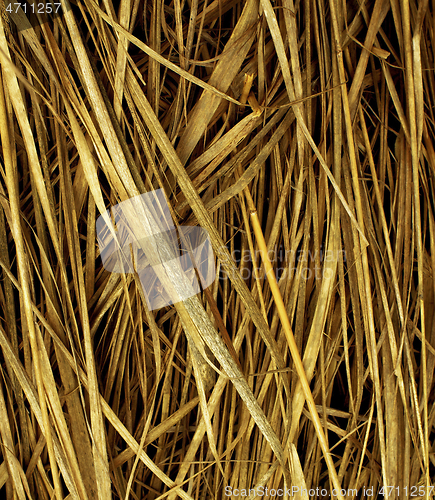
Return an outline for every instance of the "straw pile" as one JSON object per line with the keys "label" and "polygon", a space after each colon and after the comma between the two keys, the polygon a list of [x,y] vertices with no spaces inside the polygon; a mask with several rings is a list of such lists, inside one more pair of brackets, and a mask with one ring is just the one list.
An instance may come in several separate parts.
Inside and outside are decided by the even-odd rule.
{"label": "straw pile", "polygon": [[[375,498],[380,492],[391,498],[432,497],[435,345],[434,310],[435,224],[433,199],[435,164],[434,4],[427,1],[183,0],[62,1],[62,12],[47,19],[14,15],[3,0],[0,33],[0,270],[0,370],[1,497],[9,499],[158,499],[285,498],[289,490],[298,498]],[[185,301],[150,312],[138,273],[110,273],[101,263],[95,223],[105,210],[132,197],[161,188],[165,191],[176,225],[199,225],[209,233],[218,276],[209,288]]]}

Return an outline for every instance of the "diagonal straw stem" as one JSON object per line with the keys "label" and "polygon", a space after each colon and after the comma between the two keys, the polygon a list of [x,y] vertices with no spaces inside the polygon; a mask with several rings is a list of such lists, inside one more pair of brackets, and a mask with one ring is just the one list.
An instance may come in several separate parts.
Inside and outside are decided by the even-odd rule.
{"label": "diagonal straw stem", "polygon": [[329,449],[320,418],[317,411],[315,403],[297,346],[294,337],[283,299],[275,276],[273,267],[268,256],[267,246],[264,237],[253,200],[248,188],[244,188],[244,192],[250,212],[251,220],[254,232],[266,272],[266,274],[277,309],[295,367],[301,383],[303,391],[309,410],[325,459],[333,486],[337,493],[338,500],[345,500],[341,493],[341,487]]}

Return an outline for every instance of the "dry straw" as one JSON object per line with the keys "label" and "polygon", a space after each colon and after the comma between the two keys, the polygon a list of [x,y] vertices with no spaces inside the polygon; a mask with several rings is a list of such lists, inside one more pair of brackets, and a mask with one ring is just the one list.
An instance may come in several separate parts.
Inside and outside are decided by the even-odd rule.
{"label": "dry straw", "polygon": [[[429,498],[435,495],[434,418],[435,319],[434,128],[434,5],[428,1],[186,0],[62,1],[63,14],[45,21],[10,16],[8,0],[3,0],[0,24],[0,368],[0,491],[6,499],[165,499],[286,498],[374,498],[382,491],[389,498]],[[207,230],[213,247],[218,277],[210,288],[184,301],[150,313],[138,274],[111,273],[104,269],[97,244],[96,219],[109,208],[132,197],[163,188],[176,225],[198,225]]]}

